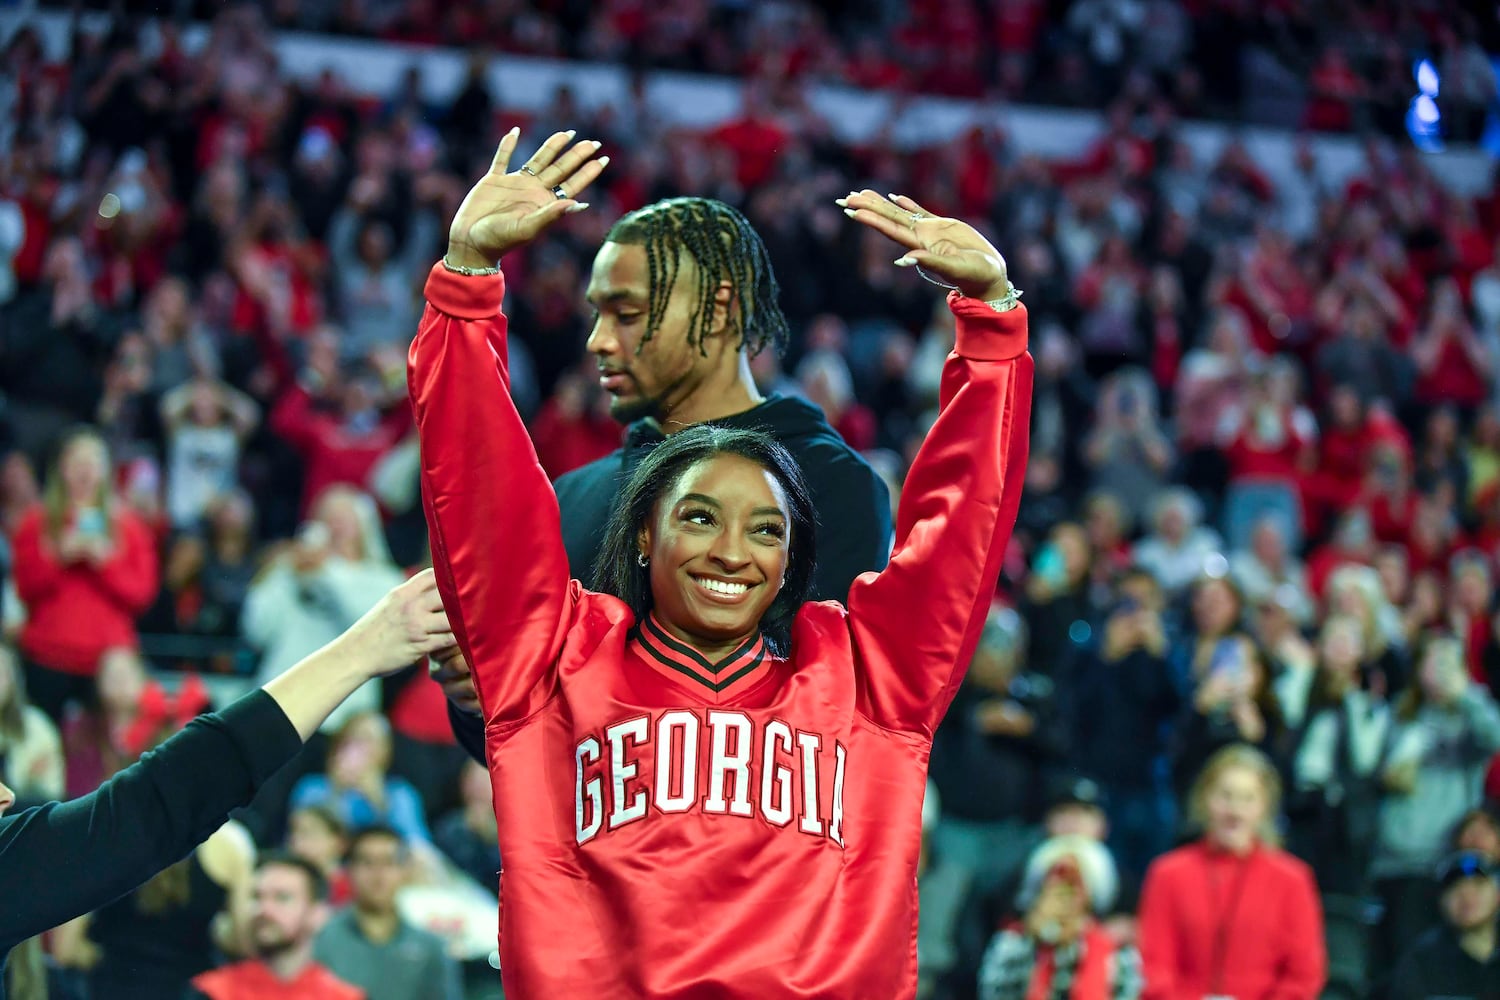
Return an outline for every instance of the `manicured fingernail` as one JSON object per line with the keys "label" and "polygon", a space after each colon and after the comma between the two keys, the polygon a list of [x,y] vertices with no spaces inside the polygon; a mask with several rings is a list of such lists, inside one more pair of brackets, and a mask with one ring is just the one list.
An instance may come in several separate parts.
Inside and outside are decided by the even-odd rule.
{"label": "manicured fingernail", "polygon": [[520,132],[519,126],[513,126],[508,134],[512,136],[519,136]]}
{"label": "manicured fingernail", "polygon": [[570,139],[574,138],[576,134],[576,129],[571,129],[566,131],[565,135]]}
{"label": "manicured fingernail", "polygon": [[602,141],[598,140],[590,140],[592,145],[595,149],[602,147]]}
{"label": "manicured fingernail", "polygon": [[916,261],[910,257],[902,257],[894,262],[896,266],[903,267],[910,267],[915,265]]}
{"label": "manicured fingernail", "polygon": [[565,210],[565,214],[575,214],[583,211],[590,207],[588,202],[580,202],[570,206]]}
{"label": "manicured fingernail", "polygon": [[887,195],[890,200],[894,201],[903,197],[902,195],[892,193]]}
{"label": "manicured fingernail", "polygon": [[607,166],[609,163],[611,158],[607,155],[606,156],[600,157],[598,162],[601,166]]}
{"label": "manicured fingernail", "polygon": [[838,205],[842,207],[847,207],[847,198],[839,198],[834,202]]}
{"label": "manicured fingernail", "polygon": [[844,214],[849,217],[852,218],[856,217],[856,211],[852,209],[844,208]]}

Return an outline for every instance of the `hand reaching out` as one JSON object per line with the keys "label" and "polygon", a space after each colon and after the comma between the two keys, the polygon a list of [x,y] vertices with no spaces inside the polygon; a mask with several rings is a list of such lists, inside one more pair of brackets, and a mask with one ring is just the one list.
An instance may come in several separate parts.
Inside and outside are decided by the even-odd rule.
{"label": "hand reaching out", "polygon": [[493,267],[506,252],[528,243],[565,214],[583,210],[588,204],[575,200],[608,165],[609,156],[594,158],[602,143],[592,139],[572,144],[574,131],[554,133],[520,169],[509,171],[509,163],[519,141],[519,128],[513,128],[502,138],[489,171],[469,190],[451,223],[447,261],[456,266]]}
{"label": "hand reaching out", "polygon": [[956,288],[967,297],[990,301],[1005,297],[1010,291],[1006,264],[1000,253],[973,227],[960,220],[932,215],[908,197],[898,195],[887,198],[867,189],[836,200],[849,217],[881,233],[906,248],[907,252],[894,263],[901,267],[918,266],[926,273]]}

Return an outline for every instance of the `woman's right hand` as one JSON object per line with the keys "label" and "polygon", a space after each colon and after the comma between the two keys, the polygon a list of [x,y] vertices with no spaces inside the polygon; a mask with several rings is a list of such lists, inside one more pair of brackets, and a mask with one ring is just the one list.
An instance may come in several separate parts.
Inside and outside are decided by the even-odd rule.
{"label": "woman's right hand", "polygon": [[455,640],[438,591],[433,570],[427,568],[393,589],[336,641],[342,648],[341,652],[372,678],[395,673],[422,660],[430,654],[453,646]]}
{"label": "woman's right hand", "polygon": [[598,140],[584,140],[570,146],[574,131],[554,133],[520,169],[509,171],[509,163],[519,141],[519,128],[513,128],[502,138],[488,173],[467,193],[450,227],[447,261],[452,265],[481,268],[492,267],[509,251],[529,243],[565,214],[580,211],[588,204],[575,200],[608,165],[609,156],[593,158],[600,148]]}

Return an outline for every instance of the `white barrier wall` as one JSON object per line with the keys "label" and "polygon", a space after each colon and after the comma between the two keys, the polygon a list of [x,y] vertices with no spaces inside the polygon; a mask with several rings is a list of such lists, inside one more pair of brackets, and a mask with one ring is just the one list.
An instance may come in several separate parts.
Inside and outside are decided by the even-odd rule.
{"label": "white barrier wall", "polygon": [[[1098,113],[941,98],[916,98],[897,110],[890,96],[823,85],[812,90],[811,101],[841,138],[864,139],[891,122],[894,141],[908,147],[944,142],[977,123],[1002,127],[1017,150],[1050,158],[1079,156],[1104,127]],[[312,79],[328,67],[357,92],[388,94],[411,65],[420,65],[425,97],[441,103],[456,93],[464,77],[465,57],[461,51],[292,32],[277,33],[274,44],[286,70],[298,78]],[[530,112],[544,110],[561,84],[569,85],[584,108],[623,102],[629,74],[619,66],[561,61],[505,54],[494,57],[489,73],[492,92],[507,106]],[[706,128],[733,116],[740,108],[739,85],[730,78],[658,71],[648,75],[647,94],[653,108],[670,122]],[[1474,195],[1491,187],[1491,158],[1482,151],[1468,146],[1425,156],[1434,173],[1455,191]],[[1295,136],[1288,131],[1257,127],[1239,132],[1252,156],[1274,182],[1292,169]],[[28,14],[12,9],[0,11],[0,37],[7,38],[23,21],[37,26],[50,56],[61,59],[67,51],[68,15],[51,11]],[[1322,174],[1329,183],[1339,183],[1363,169],[1363,154],[1353,138],[1318,136],[1314,141]],[[1210,162],[1232,133],[1226,125],[1193,122],[1182,127],[1181,136],[1194,149],[1200,163]],[[194,25],[183,33],[189,49],[201,45],[208,34],[205,25]],[[85,23],[106,24],[102,14],[90,14]]]}

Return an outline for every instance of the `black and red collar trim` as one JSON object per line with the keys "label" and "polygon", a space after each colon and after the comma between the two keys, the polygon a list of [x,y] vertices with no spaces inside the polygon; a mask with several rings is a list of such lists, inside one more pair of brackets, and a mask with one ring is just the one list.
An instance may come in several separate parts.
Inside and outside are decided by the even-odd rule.
{"label": "black and red collar trim", "polygon": [[759,679],[769,668],[771,658],[762,635],[758,633],[718,662],[711,662],[697,650],[672,635],[650,614],[634,630],[629,644],[638,656],[674,678],[686,678],[721,696],[732,689],[738,691]]}

